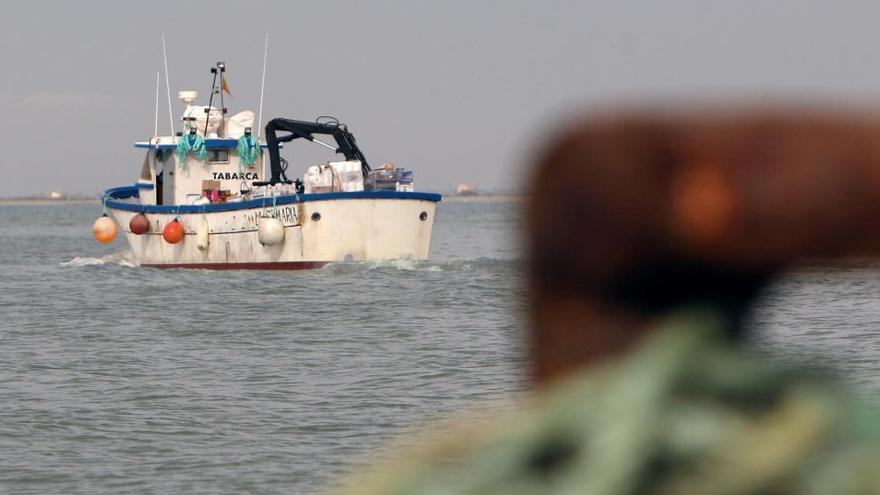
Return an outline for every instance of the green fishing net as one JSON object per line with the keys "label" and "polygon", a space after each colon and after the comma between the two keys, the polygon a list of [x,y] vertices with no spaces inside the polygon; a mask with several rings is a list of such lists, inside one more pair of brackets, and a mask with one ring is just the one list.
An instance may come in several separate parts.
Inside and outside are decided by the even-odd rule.
{"label": "green fishing net", "polygon": [[180,161],[181,168],[186,170],[188,166],[187,159],[189,153],[196,153],[199,161],[205,161],[207,157],[207,148],[203,137],[197,133],[182,136],[177,146],[177,154]]}
{"label": "green fishing net", "polygon": [[249,134],[245,134],[238,139],[237,150],[240,156],[242,165],[251,168],[253,166],[260,154],[260,148],[259,143],[253,135]]}

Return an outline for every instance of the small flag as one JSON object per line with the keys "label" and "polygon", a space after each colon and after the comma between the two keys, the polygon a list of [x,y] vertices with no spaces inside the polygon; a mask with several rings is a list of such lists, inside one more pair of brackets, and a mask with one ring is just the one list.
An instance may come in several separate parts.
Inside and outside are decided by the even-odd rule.
{"label": "small flag", "polygon": [[225,74],[221,73],[221,90],[226,93],[230,96],[232,96],[230,88],[225,77]]}

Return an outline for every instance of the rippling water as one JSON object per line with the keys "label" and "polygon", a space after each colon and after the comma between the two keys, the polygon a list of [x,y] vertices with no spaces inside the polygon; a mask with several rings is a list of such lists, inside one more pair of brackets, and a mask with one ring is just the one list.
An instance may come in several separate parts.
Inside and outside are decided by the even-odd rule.
{"label": "rippling water", "polygon": [[[444,203],[439,206],[430,262],[340,264],[309,272],[223,272],[141,269],[126,262],[123,241],[105,248],[93,242],[89,226],[100,210],[95,206],[0,206],[0,312],[0,490],[26,493],[223,492],[312,493],[399,432],[435,416],[481,400],[503,398],[523,388],[523,347],[519,338],[524,327],[517,203],[485,203]],[[871,392],[878,389],[880,270],[808,269],[780,282],[752,318],[764,330],[758,341],[799,358],[822,353]]]}
{"label": "rippling water", "polygon": [[127,491],[314,492],[344,471],[347,463],[366,456],[402,428],[482,399],[504,397],[522,388],[522,352],[518,337],[522,324],[516,203],[443,203],[438,210],[431,260],[331,265],[321,270],[298,272],[224,272],[142,269],[126,261],[124,241],[104,248],[91,239],[90,224],[100,211],[99,206],[0,206],[0,239],[3,280],[0,299],[0,489],[37,493],[68,491],[115,493]]}
{"label": "rippling water", "polygon": [[786,275],[770,288],[754,311],[752,322],[756,328],[752,339],[763,349],[770,349],[783,361],[793,365],[805,365],[822,367],[834,372],[840,379],[850,382],[860,393],[876,405],[880,403],[880,263],[838,264],[826,266],[808,266]]}

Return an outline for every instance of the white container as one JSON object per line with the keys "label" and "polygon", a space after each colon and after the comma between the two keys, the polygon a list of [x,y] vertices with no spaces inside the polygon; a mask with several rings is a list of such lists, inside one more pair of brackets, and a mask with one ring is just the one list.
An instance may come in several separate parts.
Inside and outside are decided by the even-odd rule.
{"label": "white container", "polygon": [[277,184],[275,187],[275,193],[278,195],[292,195],[296,194],[296,189],[295,185],[291,184]]}
{"label": "white container", "polygon": [[333,177],[334,175],[332,167],[325,165],[320,166],[310,166],[304,177],[304,187],[305,193],[317,193],[330,192],[335,191]]}
{"label": "white container", "polygon": [[328,164],[335,169],[340,185],[341,190],[347,192],[364,191],[364,180],[361,161],[356,160],[351,161],[331,162]]}

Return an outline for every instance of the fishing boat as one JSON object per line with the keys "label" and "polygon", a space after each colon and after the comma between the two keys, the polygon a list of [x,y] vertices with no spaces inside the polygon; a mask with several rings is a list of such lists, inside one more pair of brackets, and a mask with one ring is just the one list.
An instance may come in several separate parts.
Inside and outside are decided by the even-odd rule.
{"label": "fishing boat", "polygon": [[[428,258],[436,206],[442,196],[414,190],[413,171],[388,164],[373,170],[347,125],[334,118],[323,117],[313,121],[273,118],[265,126],[265,141],[253,131],[254,113],[248,110],[228,117],[223,98],[226,90],[225,63],[219,62],[211,70],[214,77],[208,105],[196,105],[197,91],[181,91],[178,96],[185,105],[179,124],[182,130],[166,136],[155,136],[158,132],[158,73],[156,131],[153,138],[133,145],[145,153],[136,183],[103,191],[103,214],[92,227],[97,240],[110,243],[122,229],[135,262],[143,266],[167,268],[292,270],[318,268],[332,262],[379,260],[406,258],[421,260]],[[298,140],[314,143],[336,154],[331,161],[305,166],[301,177],[288,179],[288,161],[280,155]],[[215,107],[215,95],[221,103]]]}

